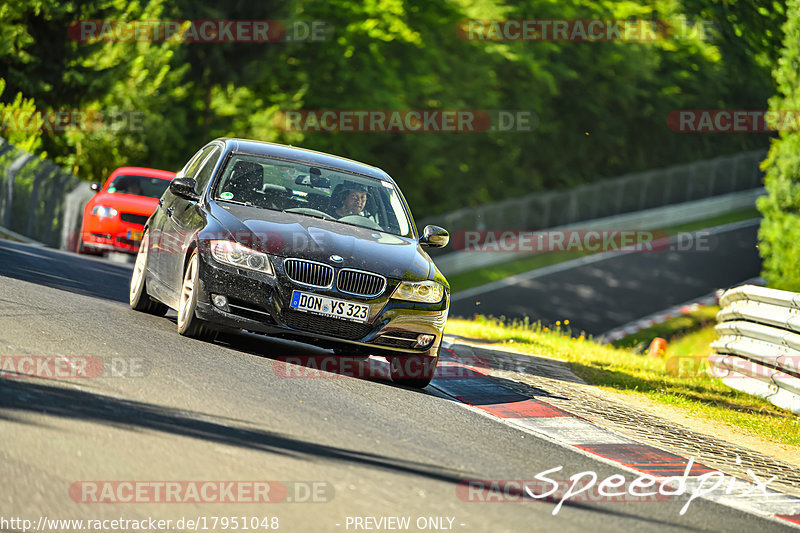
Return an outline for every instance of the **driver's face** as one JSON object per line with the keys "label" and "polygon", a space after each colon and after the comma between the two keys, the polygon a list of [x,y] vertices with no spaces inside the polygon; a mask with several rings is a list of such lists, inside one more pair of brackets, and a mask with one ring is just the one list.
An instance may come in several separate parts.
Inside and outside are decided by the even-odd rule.
{"label": "driver's face", "polygon": [[350,190],[344,199],[342,209],[350,214],[356,214],[362,212],[365,206],[367,198],[366,192],[360,191]]}

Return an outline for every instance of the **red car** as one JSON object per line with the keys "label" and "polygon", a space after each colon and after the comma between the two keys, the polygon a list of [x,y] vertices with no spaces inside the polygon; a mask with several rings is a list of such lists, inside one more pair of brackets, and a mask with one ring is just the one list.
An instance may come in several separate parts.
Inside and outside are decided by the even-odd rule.
{"label": "red car", "polygon": [[94,183],[91,188],[98,193],[85,205],[82,225],[76,248],[79,253],[100,253],[114,251],[136,254],[138,250],[144,225],[158,205],[158,201],[175,176],[174,172],[138,167],[120,167],[113,172],[101,189]]}

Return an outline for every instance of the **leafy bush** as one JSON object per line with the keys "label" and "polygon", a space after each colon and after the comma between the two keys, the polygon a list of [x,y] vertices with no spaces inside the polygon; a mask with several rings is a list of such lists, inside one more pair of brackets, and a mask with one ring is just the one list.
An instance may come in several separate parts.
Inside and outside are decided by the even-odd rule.
{"label": "leafy bush", "polygon": [[[760,252],[764,260],[762,275],[770,287],[791,291],[800,292],[800,216],[800,131],[782,131],[778,139],[773,140],[768,157],[761,165],[766,172],[765,185],[769,195],[759,199],[758,208],[764,216],[759,232]],[[788,18],[783,29],[785,33],[784,47],[773,75],[778,85],[778,94],[770,100],[770,110],[788,110],[796,113],[800,108],[800,13],[800,0],[790,0],[788,4]]]}

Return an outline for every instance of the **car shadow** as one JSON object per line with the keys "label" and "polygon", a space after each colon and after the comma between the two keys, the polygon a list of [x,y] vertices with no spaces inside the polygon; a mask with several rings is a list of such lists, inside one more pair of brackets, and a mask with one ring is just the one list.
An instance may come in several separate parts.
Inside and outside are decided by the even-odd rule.
{"label": "car shadow", "polygon": [[86,296],[127,303],[129,298],[128,292],[132,265],[115,263],[101,258],[82,256],[69,252],[4,240],[0,240],[0,272],[3,276],[48,287]]}
{"label": "car shadow", "polygon": [[23,423],[29,422],[12,414],[22,412],[41,413],[66,419],[102,424],[115,428],[138,431],[154,431],[205,440],[210,442],[282,455],[309,461],[322,459],[359,465],[406,473],[457,484],[464,477],[465,473],[430,464],[405,460],[366,452],[305,441],[281,433],[235,425],[229,420],[209,414],[179,409],[46,384],[0,378],[0,404],[7,420]]}
{"label": "car shadow", "polygon": [[578,384],[585,384],[583,380],[572,371],[570,366],[564,362],[527,353],[522,353],[496,347],[494,343],[481,340],[451,335],[445,335],[457,340],[452,346],[455,359],[463,361],[473,367],[486,373],[492,370],[502,370]]}
{"label": "car shadow", "polygon": [[[443,467],[437,464],[412,461],[384,455],[312,442],[276,432],[238,425],[229,419],[209,414],[125,399],[73,389],[32,382],[0,378],[0,420],[10,423],[42,425],[26,416],[14,416],[23,413],[45,414],[63,419],[93,423],[130,431],[155,432],[198,439],[218,444],[274,454],[310,462],[324,461],[383,470],[389,472],[412,475],[465,487],[472,480],[487,479],[478,473]],[[624,517],[643,522],[656,522],[655,519],[646,518],[596,502],[586,503],[568,500],[562,503],[564,507],[589,510],[606,515]],[[521,499],[529,497],[517,483],[510,483],[502,488],[503,494]],[[538,500],[553,504],[554,498]]]}
{"label": "car shadow", "polygon": [[273,370],[279,376],[298,379],[330,379],[353,378],[421,392],[426,391],[398,385],[392,382],[388,362],[385,358],[376,356],[366,357],[359,355],[336,354],[332,351],[298,341],[245,332],[237,333],[226,332],[220,334],[215,343],[222,345],[237,351],[272,360]]}

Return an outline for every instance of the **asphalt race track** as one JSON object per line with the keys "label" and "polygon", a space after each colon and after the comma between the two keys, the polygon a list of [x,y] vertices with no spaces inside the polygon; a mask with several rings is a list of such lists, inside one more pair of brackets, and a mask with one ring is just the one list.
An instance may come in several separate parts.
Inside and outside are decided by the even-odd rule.
{"label": "asphalt race track", "polygon": [[[466,480],[531,480],[536,474],[563,465],[559,479],[590,470],[602,478],[622,473],[630,481],[637,476],[546,438],[539,438],[461,404],[431,385],[422,392],[395,386],[385,380],[352,378],[324,372],[308,375],[277,359],[283,356],[329,354],[306,345],[244,334],[229,335],[212,344],[183,338],[176,333],[174,312],[162,319],[129,310],[126,291],[131,266],[0,240],[0,339],[3,356],[88,357],[104,362],[102,375],[93,378],[57,377],[34,378],[0,372],[0,498],[16,517],[39,519],[193,519],[217,517],[277,518],[280,532],[379,530],[371,517],[388,527],[387,517],[410,517],[410,531],[516,532],[533,531],[782,531],[791,526],[698,498],[681,516],[686,496],[655,502],[566,501],[555,516],[555,501],[478,502],[459,498],[459,482]],[[114,493],[119,503],[93,503],[91,486],[124,482],[270,482],[272,499],[250,504],[252,493],[239,494],[236,503],[123,502],[122,491]],[[22,531],[22,527],[2,526],[9,531]]]}
{"label": "asphalt race track", "polygon": [[568,319],[573,331],[598,335],[642,317],[728,287],[759,275],[761,263],[756,246],[758,221],[746,221],[719,227],[717,232],[703,236],[701,241],[686,239],[686,250],[680,250],[681,245],[674,244],[668,250],[637,253],[608,253],[579,259],[569,268],[542,275],[535,271],[485,286],[454,294],[451,303],[451,316],[471,317],[476,314],[504,316],[510,319],[527,317],[548,324]]}

